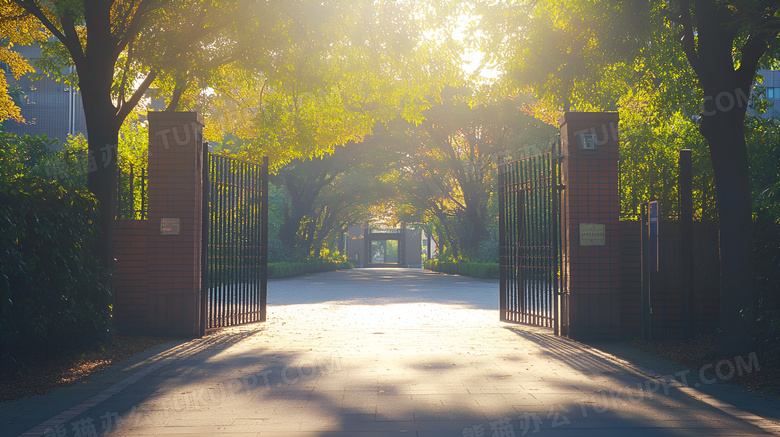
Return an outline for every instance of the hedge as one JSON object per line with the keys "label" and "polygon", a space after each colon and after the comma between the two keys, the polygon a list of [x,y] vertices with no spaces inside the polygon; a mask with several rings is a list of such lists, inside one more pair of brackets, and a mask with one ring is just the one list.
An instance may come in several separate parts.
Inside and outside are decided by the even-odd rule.
{"label": "hedge", "polygon": [[67,348],[105,339],[110,329],[110,303],[109,276],[94,252],[95,232],[98,221],[96,199],[84,190],[68,189],[57,183],[30,176],[17,176],[12,178],[0,178],[0,348],[6,357],[13,357],[19,353],[50,353]]}
{"label": "hedge", "polygon": [[461,262],[442,261],[433,259],[425,262],[425,269],[445,273],[456,274],[478,278],[487,279],[499,279],[499,263],[493,263]]}
{"label": "hedge", "polygon": [[288,262],[268,263],[268,277],[272,279],[302,275],[309,273],[313,273],[349,269],[354,267],[352,263],[348,261],[312,261],[308,262]]}

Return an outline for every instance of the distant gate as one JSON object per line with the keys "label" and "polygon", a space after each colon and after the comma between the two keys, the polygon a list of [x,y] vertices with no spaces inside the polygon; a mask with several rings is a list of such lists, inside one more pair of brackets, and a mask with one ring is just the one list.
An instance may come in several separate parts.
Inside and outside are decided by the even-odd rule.
{"label": "distant gate", "polygon": [[202,278],[201,309],[201,331],[266,320],[267,273],[268,193],[268,157],[264,158],[262,165],[211,153],[204,147],[203,195]]}
{"label": "distant gate", "polygon": [[563,190],[561,166],[563,159],[559,140],[554,142],[549,152],[523,159],[499,163],[498,170],[499,197],[500,319],[504,321],[553,328],[556,335],[568,335],[568,309],[567,274],[561,238],[561,213]]}

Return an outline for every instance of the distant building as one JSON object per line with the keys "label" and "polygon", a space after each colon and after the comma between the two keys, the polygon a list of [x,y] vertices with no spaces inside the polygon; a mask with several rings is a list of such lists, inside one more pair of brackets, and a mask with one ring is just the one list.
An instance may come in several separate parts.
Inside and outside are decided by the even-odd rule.
{"label": "distant building", "polygon": [[765,90],[765,99],[773,104],[768,110],[764,117],[771,118],[780,118],[780,70],[771,69],[760,69],[758,73],[763,77],[763,86]]}
{"label": "distant building", "polygon": [[400,229],[390,229],[383,225],[378,227],[368,225],[362,226],[350,225],[344,235],[344,254],[351,260],[357,268],[370,267],[384,267],[393,266],[411,268],[422,268],[422,230],[407,228],[402,224]]}
{"label": "distant building", "polygon": [[[4,65],[5,77],[10,91],[18,88],[20,98],[18,102],[25,122],[21,123],[11,120],[7,120],[3,123],[6,130],[16,134],[37,135],[44,134],[51,138],[56,138],[64,142],[69,135],[83,134],[86,138],[87,132],[81,96],[78,90],[47,77],[36,80],[31,80],[28,74],[16,80],[8,67]],[[18,46],[14,48],[32,63],[41,57],[41,48],[37,46]]]}

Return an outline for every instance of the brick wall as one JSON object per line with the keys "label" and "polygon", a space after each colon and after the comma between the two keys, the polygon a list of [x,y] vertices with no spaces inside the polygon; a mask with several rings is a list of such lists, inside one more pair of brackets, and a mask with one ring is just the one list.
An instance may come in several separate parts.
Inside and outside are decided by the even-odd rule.
{"label": "brick wall", "polygon": [[142,332],[146,323],[147,286],[147,248],[146,241],[148,221],[144,220],[122,220],[116,222],[115,235],[114,293],[114,323],[117,330],[123,333],[137,333]]}
{"label": "brick wall", "polygon": [[[676,338],[682,336],[682,297],[680,282],[681,269],[680,254],[680,225],[676,222],[662,222],[659,226],[659,271],[651,290],[651,301],[653,309],[652,322],[652,338]],[[694,296],[694,323],[696,334],[708,334],[714,332],[718,324],[719,292],[719,269],[717,231],[717,226],[711,223],[693,222],[693,271],[685,273],[693,276]],[[620,222],[621,242],[620,277],[621,309],[621,330],[624,337],[641,337],[642,314],[641,309],[641,226],[639,221]]]}
{"label": "brick wall", "polygon": [[620,261],[621,325],[622,336],[626,338],[641,336],[642,319],[641,300],[641,223],[637,221],[625,221],[619,223],[620,241]]}

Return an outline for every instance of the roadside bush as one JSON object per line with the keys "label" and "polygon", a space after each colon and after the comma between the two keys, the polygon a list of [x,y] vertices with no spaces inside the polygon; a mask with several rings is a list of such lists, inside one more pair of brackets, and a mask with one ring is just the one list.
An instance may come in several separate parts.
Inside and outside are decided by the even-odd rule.
{"label": "roadside bush", "polygon": [[279,278],[303,275],[309,273],[313,273],[338,270],[351,269],[354,267],[351,261],[339,261],[313,260],[315,261],[297,262],[288,262],[268,263],[268,274],[269,278]]}
{"label": "roadside bush", "polygon": [[278,238],[269,236],[268,243],[268,256],[269,260],[273,260],[274,263],[285,263],[290,262],[293,258],[292,252],[288,249],[284,243]]}
{"label": "roadside bush", "polygon": [[445,273],[456,274],[478,278],[487,279],[499,279],[499,263],[458,262],[433,260],[429,260],[425,262],[425,269]]}
{"label": "roadside bush", "polygon": [[57,351],[102,339],[108,334],[110,325],[110,291],[107,287],[108,274],[92,251],[97,223],[97,203],[93,196],[84,190],[70,189],[56,182],[49,182],[39,177],[5,172],[0,179],[0,347],[6,358],[22,353],[38,354]]}
{"label": "roadside bush", "polygon": [[497,238],[490,238],[480,242],[478,253],[478,261],[486,263],[498,263],[499,259],[499,244]]}

